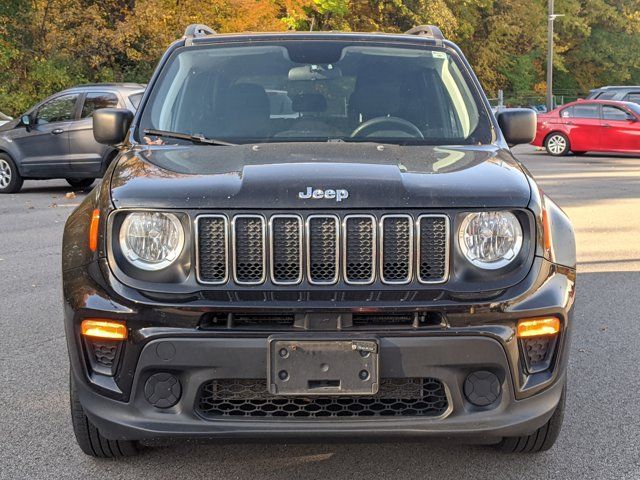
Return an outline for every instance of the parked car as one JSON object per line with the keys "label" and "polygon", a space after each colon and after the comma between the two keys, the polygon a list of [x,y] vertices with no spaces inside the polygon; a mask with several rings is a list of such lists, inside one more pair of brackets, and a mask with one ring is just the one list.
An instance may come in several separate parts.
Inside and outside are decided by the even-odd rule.
{"label": "parked car", "polygon": [[0,113],[0,126],[1,126],[7,123],[12,120],[12,117],[6,115],[1,112]]}
{"label": "parked car", "polygon": [[93,137],[92,116],[95,110],[107,107],[117,107],[135,111],[144,91],[144,84],[93,84],[76,87],[54,94],[35,106],[19,118],[11,121],[0,127],[0,193],[14,193],[20,190],[25,179],[65,178],[72,187],[79,189],[90,187],[96,178],[101,177],[116,154],[116,148],[99,144]]}
{"label": "parked car", "polygon": [[537,122],[537,133],[532,145],[545,148],[550,155],[557,156],[563,156],[571,152],[579,156],[589,151],[597,152],[640,153],[640,105],[628,102],[603,101],[597,100],[591,101],[579,100],[564,105],[546,114],[539,114]]}
{"label": "parked car", "polygon": [[625,101],[632,102],[640,105],[640,86],[605,86],[603,87],[591,90],[586,99],[591,100],[602,100]]}
{"label": "parked car", "polygon": [[[420,436],[461,437],[493,443],[506,452],[538,452],[552,447],[562,426],[576,278],[575,238],[568,218],[540,189],[509,148],[509,144],[529,143],[535,135],[535,113],[529,109],[504,110],[495,118],[479,83],[460,50],[435,27],[420,26],[404,34],[314,32],[220,35],[199,24],[170,46],[158,66],[135,118],[127,109],[101,109],[94,114],[94,137],[108,145],[124,145],[102,183],[71,215],[64,229],[62,274],[65,328],[70,358],[71,417],[77,441],[85,453],[102,458],[136,454],[138,441],[171,437],[228,438],[416,437]],[[270,100],[268,91],[287,91],[295,117]]]}

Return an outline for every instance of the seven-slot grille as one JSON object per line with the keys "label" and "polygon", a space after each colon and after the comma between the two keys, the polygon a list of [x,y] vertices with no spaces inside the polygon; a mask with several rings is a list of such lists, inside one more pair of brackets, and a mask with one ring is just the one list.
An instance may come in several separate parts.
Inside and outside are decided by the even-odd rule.
{"label": "seven-slot grille", "polygon": [[238,214],[229,219],[223,215],[202,215],[197,217],[197,271],[199,282],[209,284],[224,284],[231,278],[239,285],[257,285],[269,280],[278,285],[296,285],[305,281],[315,285],[334,285],[341,279],[347,284],[362,285],[373,284],[378,277],[385,284],[407,284],[415,279],[421,283],[441,283],[447,280],[449,267],[449,224],[447,216],[426,214],[415,217],[405,214],[389,214],[378,217],[362,214],[348,214],[341,218],[335,215],[315,214],[304,217],[292,214],[276,214],[269,217],[253,214]]}

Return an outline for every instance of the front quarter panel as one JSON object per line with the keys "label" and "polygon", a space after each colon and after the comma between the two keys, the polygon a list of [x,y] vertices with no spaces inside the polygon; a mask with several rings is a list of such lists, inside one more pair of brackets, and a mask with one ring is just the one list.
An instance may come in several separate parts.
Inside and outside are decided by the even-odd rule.
{"label": "front quarter panel", "polygon": [[575,234],[572,224],[569,218],[561,208],[548,197],[544,194],[544,203],[548,218],[548,223],[550,230],[551,249],[550,254],[550,260],[557,264],[575,269],[577,265]]}
{"label": "front quarter panel", "polygon": [[[95,187],[79,206],[74,210],[67,220],[64,229],[62,247],[62,269],[63,273],[88,264],[104,255],[104,242],[106,231],[106,219],[112,207],[109,193],[111,173],[116,162],[115,160],[105,174],[104,179],[99,185]],[[93,213],[97,208],[100,214],[98,242],[98,249],[94,253],[89,247],[89,232]]]}

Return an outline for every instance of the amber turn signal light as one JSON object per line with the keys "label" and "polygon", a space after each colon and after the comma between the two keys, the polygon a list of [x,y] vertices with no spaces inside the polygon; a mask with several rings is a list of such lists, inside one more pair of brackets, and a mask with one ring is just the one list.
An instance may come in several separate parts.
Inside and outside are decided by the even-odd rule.
{"label": "amber turn signal light", "polygon": [[560,320],[555,317],[544,317],[542,318],[535,318],[523,320],[520,321],[517,326],[517,338],[523,338],[541,336],[545,336],[557,334],[560,330]]}
{"label": "amber turn signal light", "polygon": [[81,325],[81,334],[88,337],[118,340],[123,340],[127,338],[127,329],[125,325],[121,323],[107,320],[88,319],[83,321]]}
{"label": "amber turn signal light", "polygon": [[99,223],[100,217],[100,213],[99,209],[94,209],[92,213],[89,232],[89,246],[90,250],[94,252],[97,251],[98,245]]}

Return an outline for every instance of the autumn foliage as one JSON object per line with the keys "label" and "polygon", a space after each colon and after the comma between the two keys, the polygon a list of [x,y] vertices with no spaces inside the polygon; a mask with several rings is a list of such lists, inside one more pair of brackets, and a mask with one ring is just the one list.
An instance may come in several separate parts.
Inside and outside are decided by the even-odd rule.
{"label": "autumn foliage", "polygon": [[[35,101],[53,92],[79,83],[110,81],[146,81],[167,45],[180,36],[188,23],[206,23],[220,32],[255,31],[275,31],[293,29],[402,32],[418,24],[436,24],[464,50],[487,91],[492,95],[499,88],[513,92],[544,91],[544,68],[546,33],[546,0],[160,0],[0,0],[0,111],[17,115]],[[640,0],[556,0],[556,11],[566,15],[557,20],[556,89],[583,91],[604,84],[640,83]]]}

